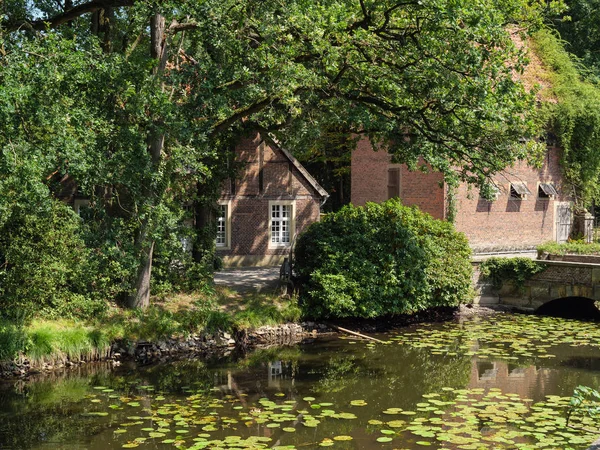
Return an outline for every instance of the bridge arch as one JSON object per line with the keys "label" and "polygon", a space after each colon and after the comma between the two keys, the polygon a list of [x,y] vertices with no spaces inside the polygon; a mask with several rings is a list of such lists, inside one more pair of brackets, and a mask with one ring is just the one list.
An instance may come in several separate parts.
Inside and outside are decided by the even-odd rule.
{"label": "bridge arch", "polygon": [[596,301],[591,298],[580,296],[567,296],[548,301],[540,306],[535,311],[536,314],[562,318],[577,319],[600,321],[600,311],[596,305]]}

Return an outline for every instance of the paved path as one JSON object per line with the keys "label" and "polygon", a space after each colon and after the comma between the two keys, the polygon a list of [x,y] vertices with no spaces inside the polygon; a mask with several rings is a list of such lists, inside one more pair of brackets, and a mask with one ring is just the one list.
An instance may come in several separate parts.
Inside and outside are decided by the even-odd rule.
{"label": "paved path", "polygon": [[[214,278],[215,284],[225,286],[238,292],[254,292],[271,293],[276,292],[279,286],[279,281],[280,265],[273,267],[254,267],[234,268],[224,269],[214,274]],[[480,262],[493,256],[504,257],[527,257],[533,259],[537,258],[537,254],[534,250],[530,252],[500,253],[480,254],[474,254],[472,258],[473,262]]]}
{"label": "paved path", "polygon": [[279,280],[280,266],[274,267],[253,267],[229,269],[225,269],[214,274],[214,280],[216,285],[222,285],[239,292],[275,292],[279,284]]}

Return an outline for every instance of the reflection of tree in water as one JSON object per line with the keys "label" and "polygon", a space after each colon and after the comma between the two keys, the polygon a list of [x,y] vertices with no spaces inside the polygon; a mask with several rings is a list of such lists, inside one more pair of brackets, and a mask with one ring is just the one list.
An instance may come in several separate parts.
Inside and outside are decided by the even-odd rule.
{"label": "reflection of tree in water", "polygon": [[420,398],[423,393],[434,392],[444,387],[464,388],[468,384],[471,366],[470,358],[462,356],[443,356],[431,355],[428,349],[417,349],[406,346],[389,345],[376,347],[371,349],[366,348],[357,354],[347,355],[332,355],[321,370],[321,376],[312,388],[315,393],[332,394],[343,404],[359,396],[384,408],[391,406],[412,407]]}
{"label": "reflection of tree in water", "polygon": [[0,447],[4,448],[21,449],[30,448],[39,443],[50,442],[62,442],[81,441],[81,436],[90,436],[102,429],[104,425],[83,420],[67,420],[84,412],[90,404],[81,402],[89,392],[89,379],[78,376],[61,378],[52,377],[45,381],[33,383],[25,383],[17,382],[12,390],[0,390]]}

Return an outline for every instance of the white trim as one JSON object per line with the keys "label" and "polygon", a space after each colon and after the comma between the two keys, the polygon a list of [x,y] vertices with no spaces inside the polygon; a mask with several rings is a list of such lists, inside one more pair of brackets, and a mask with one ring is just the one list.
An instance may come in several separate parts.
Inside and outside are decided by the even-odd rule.
{"label": "white trim", "polygon": [[[220,244],[215,241],[216,249],[219,250],[229,250],[231,247],[231,200],[221,200],[217,202],[219,207],[224,206],[225,208],[225,215],[223,224],[225,228],[225,242]],[[217,223],[216,225],[218,228],[219,218],[218,213],[216,219]]]}
{"label": "white trim", "polygon": [[[296,210],[296,200],[279,200],[277,201],[268,201],[268,248],[289,248],[295,234]],[[290,209],[288,217],[280,217],[278,221],[279,223],[278,234],[276,238],[273,234],[273,210],[273,206],[289,206]],[[285,223],[287,226],[287,230],[283,230]],[[281,242],[273,242],[274,238]],[[286,238],[286,242],[282,242],[280,241]],[[280,214],[284,211],[280,208]]]}

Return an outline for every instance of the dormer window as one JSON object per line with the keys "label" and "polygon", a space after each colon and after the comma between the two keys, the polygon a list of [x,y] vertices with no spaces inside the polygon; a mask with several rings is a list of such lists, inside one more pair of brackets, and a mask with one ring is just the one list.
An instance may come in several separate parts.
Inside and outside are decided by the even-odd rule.
{"label": "dormer window", "polygon": [[538,189],[538,198],[543,199],[552,199],[556,198],[558,194],[556,189],[554,185],[550,183],[540,183]]}
{"label": "dormer window", "polygon": [[525,183],[520,182],[516,183],[511,183],[510,188],[510,198],[514,200],[524,200],[528,197],[526,196],[531,194],[531,191],[527,187]]}

